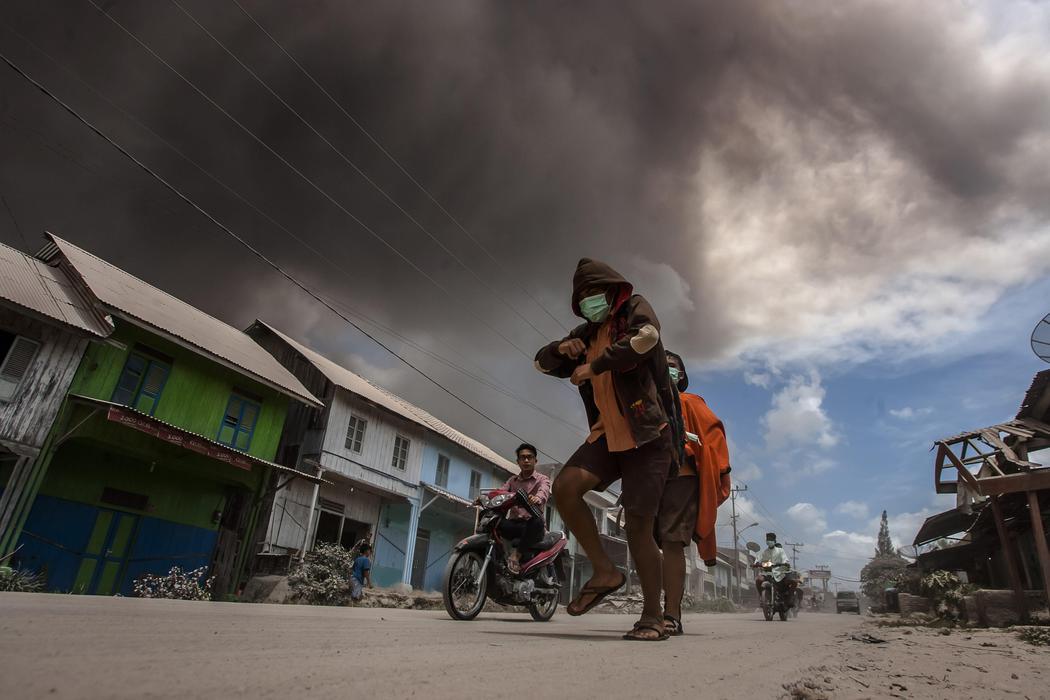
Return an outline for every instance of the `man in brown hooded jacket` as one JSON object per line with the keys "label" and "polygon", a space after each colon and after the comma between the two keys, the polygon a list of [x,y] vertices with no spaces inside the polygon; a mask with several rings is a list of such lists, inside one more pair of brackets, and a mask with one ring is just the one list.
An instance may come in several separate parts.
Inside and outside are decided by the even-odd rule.
{"label": "man in brown hooded jacket", "polygon": [[680,462],[684,433],[681,428],[679,399],[671,384],[658,320],[647,300],[633,292],[633,286],[607,264],[584,258],[579,263],[573,280],[572,311],[586,321],[562,340],[551,343],[536,354],[536,366],[542,373],[570,379],[579,389],[592,431],[586,441],[567,462],[554,483],[553,493],[560,514],[589,557],[595,573],[567,609],[570,615],[583,615],[627,582],[602,547],[595,521],[583,497],[590,490],[602,491],[618,479],[622,480],[622,501],[625,511],[628,546],[640,580],[645,603],[642,617],[625,639],[654,641],[668,638],[662,621],[660,552],[652,534],[665,483]]}

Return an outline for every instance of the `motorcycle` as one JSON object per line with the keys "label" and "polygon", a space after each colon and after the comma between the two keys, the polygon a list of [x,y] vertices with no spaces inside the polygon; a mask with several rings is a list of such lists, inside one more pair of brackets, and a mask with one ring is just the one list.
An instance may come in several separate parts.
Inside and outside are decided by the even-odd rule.
{"label": "motorcycle", "polygon": [[781,621],[786,621],[792,609],[796,607],[796,593],[797,581],[792,581],[788,576],[779,586],[774,578],[774,568],[791,568],[788,564],[775,565],[771,562],[764,562],[760,564],[762,579],[762,588],[761,599],[763,615],[766,621],[772,621],[774,614],[778,615]]}
{"label": "motorcycle", "polygon": [[482,511],[475,534],[460,541],[454,548],[445,569],[442,587],[445,609],[453,619],[468,621],[474,619],[482,610],[487,598],[501,605],[526,606],[534,620],[545,622],[552,618],[557,608],[561,583],[564,579],[562,555],[568,541],[564,533],[557,531],[548,532],[533,549],[524,552],[518,573],[512,572],[507,563],[510,545],[499,533],[499,527],[512,507],[519,506],[526,508],[533,517],[542,518],[542,514],[529,500],[524,490],[514,492],[497,490],[481,496],[477,502]]}

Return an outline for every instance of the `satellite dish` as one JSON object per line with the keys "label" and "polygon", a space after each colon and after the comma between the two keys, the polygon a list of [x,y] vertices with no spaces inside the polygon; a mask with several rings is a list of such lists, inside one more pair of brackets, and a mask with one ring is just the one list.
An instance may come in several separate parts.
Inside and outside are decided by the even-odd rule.
{"label": "satellite dish", "polygon": [[757,543],[752,541],[746,542],[746,547],[749,551],[758,553],[757,552],[761,551],[761,546]]}
{"label": "satellite dish", "polygon": [[1050,314],[1048,314],[1034,327],[1031,337],[1031,346],[1034,353],[1041,359],[1046,362],[1050,363]]}

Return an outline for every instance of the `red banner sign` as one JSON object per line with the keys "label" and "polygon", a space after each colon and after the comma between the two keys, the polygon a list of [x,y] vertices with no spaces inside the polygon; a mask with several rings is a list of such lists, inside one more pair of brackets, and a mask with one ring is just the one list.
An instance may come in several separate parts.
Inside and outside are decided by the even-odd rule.
{"label": "red banner sign", "polygon": [[162,424],[157,421],[118,407],[109,407],[107,415],[108,420],[148,434],[165,441],[238,468],[251,471],[252,461],[240,453],[208,440]]}

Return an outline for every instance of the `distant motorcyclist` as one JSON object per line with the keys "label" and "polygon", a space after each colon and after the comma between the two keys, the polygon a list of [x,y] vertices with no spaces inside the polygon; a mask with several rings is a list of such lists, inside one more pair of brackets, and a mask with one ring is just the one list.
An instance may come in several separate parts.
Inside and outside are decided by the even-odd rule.
{"label": "distant motorcyclist", "polygon": [[[766,548],[757,554],[755,564],[756,570],[756,587],[761,597],[765,576],[770,576],[782,595],[786,592],[784,581],[790,569],[790,562],[782,547],[777,542],[777,537],[775,533],[766,533]],[[770,563],[772,566],[770,570],[765,570],[761,568],[764,563]]]}

